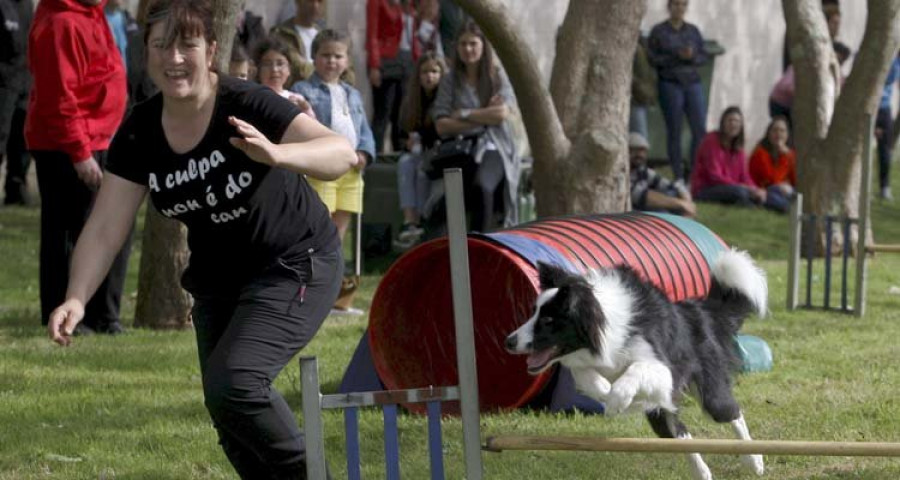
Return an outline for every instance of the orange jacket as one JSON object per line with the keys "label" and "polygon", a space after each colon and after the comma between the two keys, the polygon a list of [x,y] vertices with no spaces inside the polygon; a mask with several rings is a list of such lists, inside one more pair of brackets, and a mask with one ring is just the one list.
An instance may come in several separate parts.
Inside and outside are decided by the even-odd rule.
{"label": "orange jacket", "polygon": [[779,155],[774,162],[769,152],[761,146],[757,146],[751,156],[749,162],[749,172],[755,183],[760,187],[765,188],[775,184],[788,183],[794,187],[796,184],[796,163],[794,150]]}

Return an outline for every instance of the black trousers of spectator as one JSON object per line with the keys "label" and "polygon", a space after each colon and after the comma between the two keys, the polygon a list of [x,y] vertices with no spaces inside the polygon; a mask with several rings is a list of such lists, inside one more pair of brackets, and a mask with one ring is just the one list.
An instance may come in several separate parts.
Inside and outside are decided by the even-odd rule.
{"label": "black trousers of spectator", "polygon": [[196,295],[192,314],[196,333],[206,406],[219,435],[220,443],[233,466],[243,479],[306,479],[305,444],[295,416],[281,395],[271,387],[274,379],[291,359],[310,342],[328,314],[339,292],[343,275],[343,261],[340,250],[330,252],[316,252],[295,260],[281,259],[235,293],[211,296]]}
{"label": "black trousers of spectator", "polygon": [[893,117],[892,119],[890,108],[879,108],[876,118],[876,128],[881,129],[882,133],[877,139],[877,150],[879,166],[879,185],[882,189],[889,186],[890,178],[889,176],[891,163],[892,149],[891,141],[893,137]]}
{"label": "black trousers of spectator", "polygon": [[5,159],[6,163],[5,196],[5,203],[24,203],[27,185],[26,176],[30,161],[30,157],[26,149],[24,137],[24,130],[26,114],[26,109],[17,107],[14,111],[11,121],[10,132],[7,142]]}
{"label": "black trousers of spectator", "polygon": [[[40,286],[42,325],[48,324],[50,313],[64,301],[70,272],[70,263],[76,242],[93,207],[94,193],[79,179],[68,154],[62,152],[44,151],[32,151],[35,162],[41,199]],[[131,235],[116,257],[109,272],[85,308],[84,325],[98,331],[106,331],[111,323],[118,321],[128,259],[131,247]],[[102,167],[105,163],[106,152],[94,152],[94,157]]]}
{"label": "black trousers of spectator", "polygon": [[400,138],[399,114],[402,101],[405,95],[406,77],[383,79],[379,87],[373,87],[373,112],[372,129],[377,153],[384,153],[384,139],[388,124],[391,124],[391,142],[393,150],[398,151],[403,149]]}
{"label": "black trousers of spectator", "polygon": [[495,196],[505,177],[503,158],[497,150],[485,151],[481,162],[476,171],[473,182],[475,204],[472,209],[471,225],[473,230],[486,233],[494,230],[499,226],[495,219]]}

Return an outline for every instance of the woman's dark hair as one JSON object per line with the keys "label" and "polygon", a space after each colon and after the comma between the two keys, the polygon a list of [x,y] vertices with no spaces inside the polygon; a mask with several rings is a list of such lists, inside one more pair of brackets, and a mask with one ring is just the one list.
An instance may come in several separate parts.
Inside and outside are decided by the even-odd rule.
{"label": "woman's dark hair", "polygon": [[442,77],[447,71],[446,63],[431,50],[422,54],[417,63],[414,75],[410,78],[406,96],[401,104],[400,117],[400,124],[403,130],[410,133],[431,125],[433,121],[429,115],[425,115],[423,120],[423,111],[436,94],[436,90],[429,95],[422,87],[420,77],[422,68],[427,64],[434,63],[440,68]]}
{"label": "woman's dark hair", "polygon": [[[274,51],[284,56],[288,64],[289,71],[292,71],[291,52],[291,47],[280,38],[269,36],[258,40],[254,45],[252,58],[257,70],[257,78],[260,74],[262,58],[268,51]],[[286,84],[289,86],[293,80],[289,74]]]}
{"label": "woman's dark hair", "polygon": [[776,115],[772,117],[763,137],[758,144],[758,146],[767,152],[774,163],[777,163],[780,156],[780,153],[777,146],[772,143],[769,138],[771,131],[777,122],[782,122],[787,129],[789,125],[786,115]]}
{"label": "woman's dark hair", "polygon": [[[733,152],[742,149],[744,145],[745,139],[743,120],[743,115],[741,109],[737,106],[730,106],[725,109],[720,118],[718,136],[721,145]],[[728,140],[725,137],[724,131],[725,121],[728,116],[733,114],[736,114],[741,117],[742,122],[741,129],[738,135],[727,144]]]}
{"label": "woman's dark hair", "polygon": [[[478,77],[476,89],[481,106],[485,106],[489,104],[491,98],[499,89],[499,82],[497,76],[497,70],[494,65],[493,60],[493,50],[479,26],[473,20],[468,19],[460,29],[456,39],[455,45],[459,48],[460,40],[463,36],[468,34],[473,35],[480,39],[483,45],[483,53],[478,65]],[[466,66],[460,58],[457,50],[454,56],[453,68],[454,72],[461,84],[465,78],[466,72]]]}
{"label": "woman's dark hair", "polygon": [[152,26],[160,22],[165,22],[164,47],[168,48],[180,37],[187,37],[202,36],[210,46],[216,39],[213,27],[213,12],[210,0],[156,0],[147,8],[146,23],[144,33],[144,43],[147,44]]}

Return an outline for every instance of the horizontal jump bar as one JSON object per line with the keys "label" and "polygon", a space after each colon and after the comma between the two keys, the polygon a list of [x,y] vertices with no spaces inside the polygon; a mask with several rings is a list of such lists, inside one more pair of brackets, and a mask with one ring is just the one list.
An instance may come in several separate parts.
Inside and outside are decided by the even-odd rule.
{"label": "horizontal jump bar", "polygon": [[407,403],[424,403],[432,401],[445,401],[460,400],[459,389],[456,385],[416,389],[380,391],[322,395],[321,408],[327,409],[361,407]]}
{"label": "horizontal jump bar", "polygon": [[900,244],[874,244],[866,248],[867,251],[873,253],[900,253]]}
{"label": "horizontal jump bar", "polygon": [[796,441],[697,439],[628,438],[554,437],[530,436],[496,436],[487,438],[485,450],[499,452],[506,450],[549,450],[617,452],[676,453],[743,454],[825,456],[862,456],[885,457],[900,456],[900,443],[853,442]]}

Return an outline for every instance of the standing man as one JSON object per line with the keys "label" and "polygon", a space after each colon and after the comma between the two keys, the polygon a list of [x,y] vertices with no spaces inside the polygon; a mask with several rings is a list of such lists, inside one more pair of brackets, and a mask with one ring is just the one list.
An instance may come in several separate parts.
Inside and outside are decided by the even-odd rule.
{"label": "standing man", "polygon": [[271,29],[270,34],[281,39],[291,47],[291,84],[308,78],[314,70],[311,49],[312,42],[320,30],[320,23],[324,17],[325,7],[325,0],[295,0],[296,8],[296,16],[277,25]]}
{"label": "standing man", "polygon": [[29,157],[25,148],[23,134],[29,89],[31,84],[31,79],[26,67],[26,49],[28,34],[32,21],[33,5],[32,0],[0,0],[0,162],[6,157],[5,205],[23,205],[27,203],[27,191],[26,174],[29,162]]}
{"label": "standing man", "polygon": [[876,117],[875,131],[879,168],[879,198],[884,201],[894,201],[890,186],[890,171],[892,152],[892,144],[894,124],[891,109],[894,85],[900,80],[900,56],[895,55],[886,78]]}
{"label": "standing man", "polygon": [[[668,0],[669,19],[654,26],[649,37],[649,53],[651,62],[657,69],[659,80],[658,85],[660,105],[664,116],[667,134],[667,151],[674,178],[678,181],[685,181],[689,176],[686,171],[689,170],[700,142],[705,135],[706,101],[699,73],[697,67],[706,63],[707,55],[704,49],[704,42],[699,30],[696,26],[685,21],[685,14],[688,7],[688,0]],[[692,135],[690,155],[685,169],[681,143],[682,121],[686,114]]]}
{"label": "standing man", "polygon": [[[25,131],[27,145],[35,160],[41,199],[40,287],[42,314],[42,322],[45,326],[53,309],[64,301],[69,274],[70,258],[76,241],[92,208],[94,196],[102,180],[107,148],[123,117],[127,95],[125,70],[103,11],[102,0],[43,0],[38,4],[28,42],[28,64],[34,79]],[[85,320],[76,333],[120,333],[119,310],[130,246],[129,240],[113,261],[110,272],[85,310]]]}

